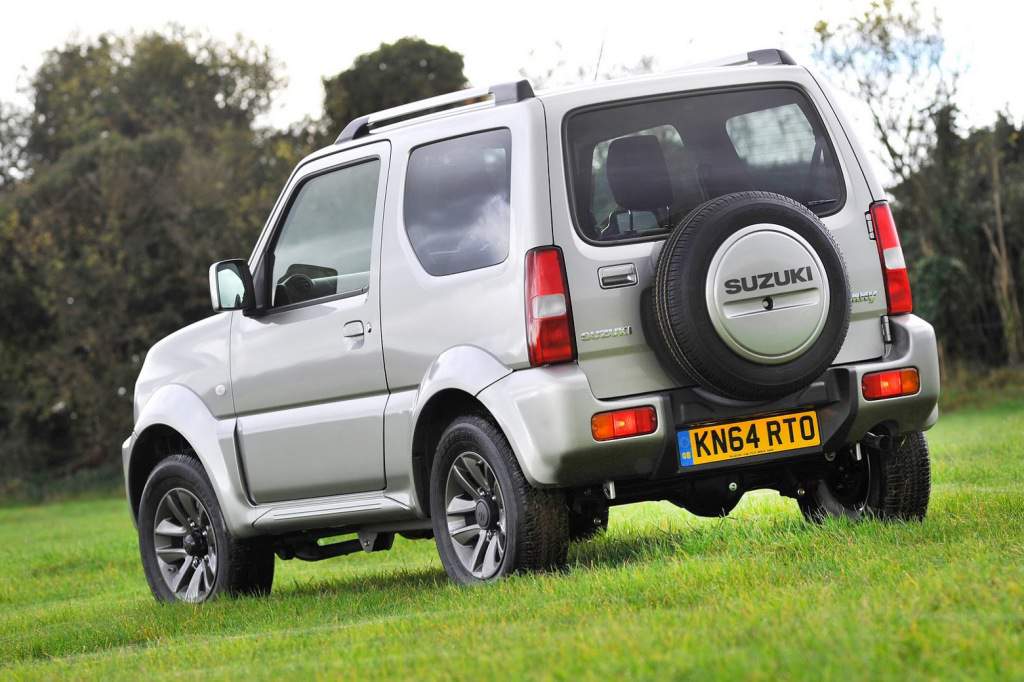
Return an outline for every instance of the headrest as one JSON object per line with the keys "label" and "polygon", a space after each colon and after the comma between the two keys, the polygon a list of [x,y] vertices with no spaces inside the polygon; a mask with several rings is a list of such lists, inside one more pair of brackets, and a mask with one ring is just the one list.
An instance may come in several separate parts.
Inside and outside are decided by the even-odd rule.
{"label": "headrest", "polygon": [[618,205],[625,209],[636,211],[661,209],[673,204],[672,188],[666,162],[658,138],[653,135],[635,135],[614,140],[609,147],[606,170],[608,183]]}

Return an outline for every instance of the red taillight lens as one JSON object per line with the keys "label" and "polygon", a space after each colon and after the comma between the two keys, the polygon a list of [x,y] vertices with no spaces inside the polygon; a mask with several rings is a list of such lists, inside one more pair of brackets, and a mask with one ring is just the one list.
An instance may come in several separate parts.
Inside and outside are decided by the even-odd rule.
{"label": "red taillight lens", "polygon": [[561,252],[557,247],[543,247],[528,252],[526,258],[526,313],[529,353],[531,365],[536,366],[574,360],[575,351],[568,291]]}
{"label": "red taillight lens", "polygon": [[917,368],[904,368],[866,374],[862,380],[862,390],[864,397],[868,400],[875,400],[916,394],[921,387]]}
{"label": "red taillight lens", "polygon": [[891,209],[886,201],[879,201],[870,205],[870,214],[876,237],[876,241],[882,269],[888,304],[888,313],[894,315],[912,312],[913,306],[910,283],[902,249]]}
{"label": "red taillight lens", "polygon": [[655,409],[649,405],[641,407],[595,414],[592,418],[592,433],[594,440],[603,441],[626,437],[653,433],[657,428],[657,418]]}

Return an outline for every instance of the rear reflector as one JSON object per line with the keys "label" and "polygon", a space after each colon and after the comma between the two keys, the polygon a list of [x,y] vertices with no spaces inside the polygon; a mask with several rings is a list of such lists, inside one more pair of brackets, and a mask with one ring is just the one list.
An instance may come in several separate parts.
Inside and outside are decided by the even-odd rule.
{"label": "rear reflector", "polygon": [[650,406],[641,407],[595,414],[592,418],[592,433],[595,440],[604,441],[626,437],[653,433],[657,428],[656,410]]}
{"label": "rear reflector", "polygon": [[875,400],[916,394],[920,388],[919,374],[917,368],[905,368],[867,374],[862,378],[862,388],[863,396],[868,400]]}
{"label": "rear reflector", "polygon": [[886,201],[879,201],[871,204],[869,210],[876,237],[876,241],[882,270],[888,304],[888,313],[894,315],[912,312],[913,307],[910,283],[902,248],[891,210]]}
{"label": "rear reflector", "polygon": [[574,360],[575,351],[567,284],[560,250],[555,247],[543,247],[528,252],[526,258],[526,301],[527,337],[530,360],[533,367]]}

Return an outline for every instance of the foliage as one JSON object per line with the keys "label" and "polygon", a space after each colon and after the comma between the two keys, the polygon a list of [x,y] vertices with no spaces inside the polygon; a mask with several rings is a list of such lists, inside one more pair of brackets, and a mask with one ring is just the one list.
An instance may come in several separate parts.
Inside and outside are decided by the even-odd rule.
{"label": "foliage", "polygon": [[964,132],[959,126],[956,102],[956,74],[947,68],[939,15],[925,16],[916,1],[873,0],[862,13],[834,27],[823,21],[814,26],[819,40],[815,54],[841,86],[866,105],[892,177],[897,220],[910,269],[917,311],[935,324],[945,359],[978,361],[986,364],[1019,363],[1024,355],[1024,324],[1021,313],[1024,242],[1024,145],[1021,127],[1008,115],[1000,115],[992,125]]}
{"label": "foliage", "polygon": [[34,97],[26,148],[32,176],[5,195],[1,238],[15,260],[4,284],[4,317],[15,322],[3,330],[4,381],[18,390],[4,390],[9,436],[0,447],[6,463],[18,457],[45,471],[58,472],[116,462],[117,441],[130,414],[131,385],[145,351],[160,336],[207,313],[201,282],[212,253],[242,253],[266,214],[268,182],[295,160],[271,158],[251,128],[254,117],[265,110],[277,81],[267,54],[246,43],[229,48],[176,31],[167,35],[149,34],[131,40],[105,35],[90,43],[72,44],[50,52],[32,82]]}
{"label": "foliage", "polygon": [[5,570],[0,573],[0,677],[7,679],[149,679],[186,676],[213,679],[718,679],[789,680],[1020,679],[1024,674],[1024,513],[1023,403],[1018,401],[945,417],[928,436],[933,456],[934,497],[925,523],[804,523],[793,501],[768,492],[747,496],[728,519],[699,519],[664,502],[612,508],[608,533],[571,549],[566,573],[521,576],[469,590],[447,583],[432,541],[397,539],[391,552],[353,555],[322,562],[279,561],[273,594],[265,599],[228,599],[200,606],[154,604],[142,573],[134,531],[122,499],[0,509],[0,540],[5,552]]}
{"label": "foliage", "polygon": [[382,44],[377,50],[359,56],[350,68],[332,77],[323,79],[325,91],[325,123],[336,136],[349,121],[359,116],[413,101],[466,88],[467,84],[463,71],[463,59],[461,54],[417,38],[403,38],[391,44]]}
{"label": "foliage", "polygon": [[949,414],[968,409],[979,411],[1001,404],[1012,403],[1024,404],[1024,367],[1020,366],[987,367],[983,365],[963,363],[950,363],[943,376],[942,393],[940,400],[940,411],[944,420]]}
{"label": "foliage", "polygon": [[28,124],[28,114],[9,103],[0,102],[0,192],[11,187],[18,179],[24,176],[27,168],[27,161],[25,152]]}
{"label": "foliage", "polygon": [[868,107],[875,132],[887,154],[886,160],[891,173],[898,180],[904,180],[922,158],[933,139],[932,114],[947,104],[954,95],[957,74],[944,71],[944,43],[939,16],[925,17],[916,0],[903,4],[893,0],[872,0],[863,12],[835,26],[820,20],[814,27],[818,40],[814,55],[830,69],[840,84]]}
{"label": "foliage", "polygon": [[[956,109],[948,106],[934,117],[936,140],[917,169],[891,190],[898,206],[896,214],[911,272],[918,311],[935,325],[944,350],[950,357],[977,361],[988,364],[1018,363],[1023,342],[1020,321],[1024,242],[1024,129],[1005,116],[1000,116],[994,125],[961,134],[956,127]],[[1002,240],[996,232],[1001,223]],[[997,206],[994,195],[1001,197]],[[1000,169],[994,177],[993,167]]]}
{"label": "foliage", "polygon": [[200,144],[208,141],[205,136],[224,127],[243,128],[250,126],[256,116],[268,109],[272,92],[281,83],[275,73],[276,67],[267,50],[243,40],[229,47],[173,27],[167,34],[148,33],[133,39],[104,34],[95,40],[50,51],[31,82],[33,105],[27,150],[33,161],[53,162],[73,147],[113,134],[132,139],[161,129],[176,128],[190,131]]}

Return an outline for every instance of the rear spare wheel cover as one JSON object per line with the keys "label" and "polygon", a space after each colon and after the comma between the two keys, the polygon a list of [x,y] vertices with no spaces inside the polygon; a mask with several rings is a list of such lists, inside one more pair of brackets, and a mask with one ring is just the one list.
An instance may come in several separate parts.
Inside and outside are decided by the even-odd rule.
{"label": "rear spare wheel cover", "polygon": [[819,256],[807,241],[791,229],[776,224],[760,223],[740,229],[725,240],[712,258],[708,272],[705,294],[708,312],[713,326],[724,343],[736,354],[755,363],[773,365],[789,362],[806,352],[820,336],[828,318],[829,306],[829,278]]}

